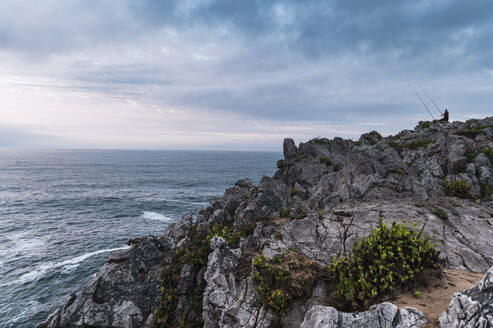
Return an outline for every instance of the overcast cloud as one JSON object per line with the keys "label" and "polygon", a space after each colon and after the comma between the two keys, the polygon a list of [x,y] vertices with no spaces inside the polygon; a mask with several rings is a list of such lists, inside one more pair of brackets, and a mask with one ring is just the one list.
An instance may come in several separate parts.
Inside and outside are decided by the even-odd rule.
{"label": "overcast cloud", "polygon": [[361,133],[374,129],[386,134],[413,127],[418,121],[430,118],[413,93],[422,86],[436,98],[442,107],[450,108],[452,119],[465,119],[492,115],[493,83],[493,1],[470,1],[278,1],[184,0],[180,1],[54,0],[26,1],[0,2],[0,135],[3,146],[122,148],[251,149],[265,150],[279,149],[283,138],[289,135],[299,142],[317,136],[356,138]]}

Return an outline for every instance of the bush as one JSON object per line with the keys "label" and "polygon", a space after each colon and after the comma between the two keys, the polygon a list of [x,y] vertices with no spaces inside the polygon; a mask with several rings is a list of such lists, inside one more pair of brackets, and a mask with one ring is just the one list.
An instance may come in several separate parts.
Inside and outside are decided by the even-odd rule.
{"label": "bush", "polygon": [[394,141],[390,141],[389,140],[388,145],[394,149],[399,152],[400,151],[402,150],[402,146],[398,143]]}
{"label": "bush", "polygon": [[264,304],[268,304],[274,311],[281,315],[285,315],[290,305],[291,297],[286,291],[281,291],[282,286],[288,285],[289,272],[276,266],[269,264],[264,256],[261,255],[254,260],[253,265],[256,270],[254,273],[254,280],[257,282],[258,286],[259,295]]}
{"label": "bush", "polygon": [[466,198],[470,198],[469,189],[470,191],[470,186],[463,180],[461,179],[457,179],[459,180],[445,181],[443,183],[443,187],[442,185],[443,190],[447,196],[463,198],[466,199]]}
{"label": "bush", "polygon": [[448,218],[448,216],[445,210],[442,210],[440,209],[435,208],[431,210],[431,213],[438,217],[439,218],[443,220],[447,220]]}
{"label": "bush", "polygon": [[199,233],[195,226],[192,226],[188,234],[188,239],[185,245],[181,248],[173,253],[171,264],[162,272],[160,281],[161,283],[159,301],[158,305],[154,312],[154,317],[151,327],[155,328],[160,327],[178,327],[186,325],[186,327],[197,328],[203,326],[202,311],[202,299],[205,288],[205,279],[195,283],[194,287],[193,296],[189,303],[189,309],[185,317],[175,318],[175,313],[178,305],[179,295],[177,290],[180,280],[180,274],[182,269],[185,264],[192,264],[194,272],[197,272],[207,264],[208,255],[211,251],[208,239],[205,233]]}
{"label": "bush", "polygon": [[483,185],[483,183],[480,187],[480,199],[483,201],[490,201],[492,200],[493,190],[488,187],[490,186],[486,185]]}
{"label": "bush", "polygon": [[278,210],[280,217],[285,218],[289,218],[289,209],[283,208],[281,208]]}
{"label": "bush", "polygon": [[277,239],[281,239],[282,237],[282,232],[279,230],[281,229],[277,229],[274,233],[274,237]]}
{"label": "bush", "polygon": [[325,157],[320,157],[320,163],[325,164],[327,166],[333,165],[332,164],[329,158]]}
{"label": "bush", "polygon": [[177,289],[180,282],[180,275],[183,267],[186,263],[192,265],[194,275],[197,275],[207,264],[209,255],[211,251],[210,246],[210,239],[215,236],[223,237],[229,243],[231,247],[238,247],[240,236],[246,237],[252,233],[255,227],[255,223],[253,222],[239,231],[232,228],[234,227],[223,224],[216,224],[206,232],[199,231],[195,225],[192,225],[188,233],[187,238],[183,246],[174,251],[170,265],[165,268],[161,273],[159,302],[157,307],[154,312],[154,318],[151,327],[155,328],[162,327],[184,327],[197,328],[203,326],[202,311],[202,299],[206,284],[205,280],[194,281],[193,290],[186,312],[183,317],[176,318],[176,312],[180,296]]}
{"label": "bush", "polygon": [[329,145],[330,143],[330,139],[326,138],[318,137],[314,138],[313,137],[312,141],[319,144],[324,145]]}
{"label": "bush", "polygon": [[376,139],[378,140],[382,139],[382,136],[376,131],[374,130],[370,132],[369,131],[368,136],[371,137],[372,139]]}
{"label": "bush", "polygon": [[485,147],[485,148],[480,149],[480,152],[485,154],[489,159],[492,164],[493,164],[493,149],[489,147]]}
{"label": "bush", "polygon": [[209,231],[207,235],[207,241],[210,242],[211,238],[215,236],[224,238],[232,248],[237,248],[239,245],[240,238],[242,235],[240,231],[233,231],[233,229],[220,223],[213,225],[213,227]]}
{"label": "bush", "polygon": [[281,316],[286,315],[292,305],[292,300],[302,296],[309,297],[311,292],[313,284],[317,277],[319,268],[311,261],[301,254],[291,250],[288,253],[274,256],[271,260],[266,259],[264,255],[258,256],[253,262],[254,271],[252,273],[254,279],[257,285],[260,301],[271,308],[276,315]]}
{"label": "bush", "polygon": [[465,130],[461,130],[456,132],[456,135],[459,135],[464,136],[468,138],[474,139],[477,135],[482,134],[484,134],[484,131],[477,129],[467,129]]}
{"label": "bush", "polygon": [[423,128],[429,128],[431,124],[431,122],[429,121],[419,121],[418,125],[419,123],[419,127],[420,126]]}
{"label": "bush", "polygon": [[432,139],[421,139],[423,140],[418,140],[411,142],[408,143],[404,146],[407,147],[407,148],[412,150],[416,150],[419,148],[425,148],[430,144],[434,143],[436,141]]}
{"label": "bush", "polygon": [[416,280],[418,275],[426,269],[431,269],[439,272],[438,257],[438,252],[428,238],[422,236],[422,232],[415,231],[416,223],[412,228],[408,228],[404,220],[402,224],[394,222],[390,228],[380,219],[377,228],[373,230],[370,236],[364,237],[355,243],[351,257],[346,254],[341,258],[335,259],[328,269],[335,279],[336,284],[335,289],[329,297],[329,304],[341,310],[348,311],[357,311],[366,309],[372,304],[376,303],[394,290],[412,285]]}

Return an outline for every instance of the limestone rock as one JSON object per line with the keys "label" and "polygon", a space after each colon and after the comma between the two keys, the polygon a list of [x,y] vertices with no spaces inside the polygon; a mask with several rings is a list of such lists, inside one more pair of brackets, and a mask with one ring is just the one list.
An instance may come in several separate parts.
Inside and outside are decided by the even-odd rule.
{"label": "limestone rock", "polygon": [[164,235],[169,237],[173,240],[175,244],[177,243],[184,238],[185,238],[188,232],[189,231],[193,221],[192,212],[187,212],[189,213],[184,214],[180,220],[170,225],[168,229],[165,231]]}
{"label": "limestone rock", "polygon": [[233,272],[236,268],[238,264],[238,260],[241,256],[241,251],[238,249],[234,251],[229,248],[225,239],[220,237],[213,237],[210,243],[213,250],[209,255],[207,267],[204,278],[207,283],[204,293],[203,300],[203,309],[204,327],[207,328],[217,327],[221,319],[223,312],[232,302],[237,293],[237,288]]}
{"label": "limestone rock", "polygon": [[56,311],[43,323],[38,328],[97,327],[117,327],[134,328],[141,327],[156,305],[159,292],[159,277],[161,269],[161,264],[170,260],[172,245],[171,240],[163,236],[159,237],[148,236],[130,241],[132,248],[111,254],[110,261],[103,266],[90,280],[83,290],[81,297],[75,297],[75,293],[70,295],[63,308]]}
{"label": "limestone rock", "polygon": [[349,328],[353,327],[364,328],[417,328],[425,326],[427,321],[424,315],[421,311],[411,308],[406,308],[400,309],[395,305],[386,302],[371,307],[368,311],[357,313],[346,313],[337,311],[335,308],[320,305],[312,307],[306,314],[303,322],[300,328]]}
{"label": "limestone rock", "polygon": [[491,267],[482,279],[477,285],[466,291],[462,292],[456,292],[448,308],[443,312],[439,318],[440,328],[489,328],[493,327],[493,267]]}

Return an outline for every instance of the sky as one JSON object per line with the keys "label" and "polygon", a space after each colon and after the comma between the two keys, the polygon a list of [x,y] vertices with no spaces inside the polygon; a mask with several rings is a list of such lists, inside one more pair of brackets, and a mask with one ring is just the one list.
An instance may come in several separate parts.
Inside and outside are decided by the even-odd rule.
{"label": "sky", "polygon": [[376,130],[385,135],[412,128],[421,120],[429,120],[430,116],[414,94],[419,91],[437,119],[439,114],[422,89],[432,96],[441,108],[449,108],[452,121],[493,116],[493,0],[456,1],[444,0],[397,1],[393,0],[358,1],[354,0],[298,1],[183,0],[179,1],[125,0],[13,0],[0,2],[0,147],[157,149],[280,150],[284,137],[293,137],[297,143],[316,137],[339,137],[357,139],[361,133]]}

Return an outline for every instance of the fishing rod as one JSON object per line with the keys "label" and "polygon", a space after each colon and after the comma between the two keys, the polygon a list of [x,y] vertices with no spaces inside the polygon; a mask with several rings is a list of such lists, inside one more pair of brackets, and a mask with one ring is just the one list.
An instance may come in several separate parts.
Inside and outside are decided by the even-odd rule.
{"label": "fishing rod", "polygon": [[443,116],[443,114],[440,109],[439,107],[431,95],[420,85],[419,85],[422,90],[427,96],[434,105],[441,116],[442,114]]}
{"label": "fishing rod", "polygon": [[418,92],[415,92],[416,95],[421,102],[424,106],[433,119],[434,121],[435,119],[433,115],[429,109],[426,104],[423,100],[419,95]]}

